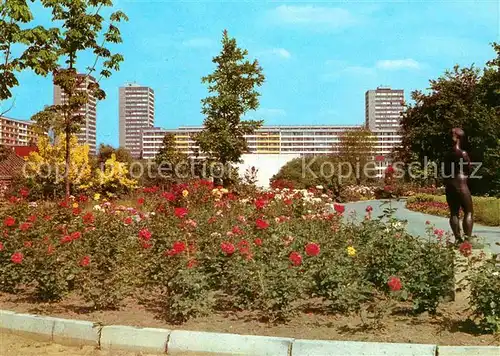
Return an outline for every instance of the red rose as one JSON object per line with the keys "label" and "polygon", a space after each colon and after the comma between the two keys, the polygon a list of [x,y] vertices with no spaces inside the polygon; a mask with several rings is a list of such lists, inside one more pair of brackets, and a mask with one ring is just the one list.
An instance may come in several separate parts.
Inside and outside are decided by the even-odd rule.
{"label": "red rose", "polygon": [[137,202],[139,205],[143,205],[145,200],[144,199],[143,197],[142,197],[138,199]]}
{"label": "red rose", "polygon": [[20,195],[25,198],[29,195],[29,189],[25,187],[24,187],[20,189]]}
{"label": "red rose", "polygon": [[298,252],[294,251],[292,252],[291,253],[289,257],[290,262],[291,261],[294,266],[298,266],[301,265],[302,261],[302,257]]}
{"label": "red rose", "polygon": [[78,198],[79,201],[82,202],[86,202],[88,201],[88,197],[85,195],[84,194],[80,194]]}
{"label": "red rose", "polygon": [[150,231],[146,228],[144,228],[139,231],[139,238],[143,239],[141,240],[149,241],[152,235]]}
{"label": "red rose", "polygon": [[60,202],[59,205],[60,207],[64,208],[68,208],[69,205],[67,200],[64,200]]}
{"label": "red rose", "polygon": [[214,223],[217,219],[218,218],[214,216],[210,218],[209,218],[207,222],[210,224]]}
{"label": "red rose", "polygon": [[71,236],[69,235],[65,235],[60,241],[62,244],[71,242],[72,240]]}
{"label": "red rose", "polygon": [[29,229],[31,226],[31,224],[26,222],[24,223],[22,223],[19,228],[21,231],[25,231],[29,230]]}
{"label": "red rose", "polygon": [[82,210],[79,208],[73,208],[72,212],[74,216],[77,216],[81,214]]}
{"label": "red rose", "polygon": [[430,225],[431,223],[428,219],[425,223],[426,225]]}
{"label": "red rose", "polygon": [[11,256],[11,260],[14,264],[18,264],[22,263],[24,255],[20,252],[16,252]]}
{"label": "red rose", "polygon": [[126,217],[124,220],[124,224],[129,225],[133,223],[131,222],[133,222],[131,217]]}
{"label": "red rose", "polygon": [[365,210],[367,211],[365,212],[372,212],[373,211],[373,207],[369,205],[370,206],[367,206]]}
{"label": "red rose", "polygon": [[392,175],[394,172],[395,171],[392,165],[388,165],[385,171],[385,174],[388,175]]}
{"label": "red rose", "polygon": [[80,238],[81,237],[81,233],[77,231],[72,233],[71,234],[71,238],[72,240],[76,240]]}
{"label": "red rose", "polygon": [[0,250],[1,252],[4,248],[4,246],[2,242],[0,242]]}
{"label": "red rose", "polygon": [[472,253],[472,245],[467,241],[466,241],[459,245],[459,252],[465,257],[467,257],[471,255]]}
{"label": "red rose", "polygon": [[435,229],[434,232],[435,235],[439,237],[442,237],[444,234],[444,230],[442,229]]}
{"label": "red rose", "polygon": [[179,254],[185,251],[186,247],[185,243],[180,241],[176,241],[178,242],[174,242],[172,249],[174,255],[177,254]]}
{"label": "red rose", "polygon": [[292,200],[287,198],[288,199],[284,199],[285,206],[286,205],[290,205],[294,202]]}
{"label": "red rose", "polygon": [[223,252],[227,255],[232,255],[235,251],[235,246],[230,242],[222,242],[221,244],[221,248]]}
{"label": "red rose", "polygon": [[16,203],[18,200],[18,198],[14,196],[12,196],[9,198],[9,202],[12,203]]}
{"label": "red rose", "polygon": [[32,215],[28,217],[28,221],[33,223],[37,220],[37,216],[36,215]]}
{"label": "red rose", "polygon": [[257,246],[262,246],[263,242],[262,239],[258,238],[255,238],[254,240],[254,244]]}
{"label": "red rose", "polygon": [[246,240],[241,240],[238,244],[238,248],[240,251],[241,253],[241,250],[245,250],[249,248],[250,246],[249,242]]}
{"label": "red rose", "polygon": [[305,248],[305,251],[308,256],[317,256],[320,252],[320,248],[318,244],[314,243],[308,243]]}
{"label": "red rose", "polygon": [[163,194],[162,192],[162,197],[169,201],[175,201],[176,198],[175,194],[174,194],[170,192],[164,192]]}
{"label": "red rose", "polygon": [[44,219],[45,221],[49,221],[53,218],[49,215],[45,215],[47,216],[44,216]]}
{"label": "red rose", "polygon": [[334,209],[337,213],[342,214],[345,212],[345,206],[340,204],[334,204]]}
{"label": "red rose", "polygon": [[260,230],[267,229],[269,227],[269,223],[266,221],[262,219],[257,219],[256,221],[256,225],[257,229],[262,229]]}
{"label": "red rose", "polygon": [[175,216],[179,218],[184,218],[188,213],[188,212],[187,208],[183,207],[178,207],[180,208],[175,208],[174,211]]}
{"label": "red rose", "polygon": [[25,240],[24,245],[26,248],[31,248],[32,246],[32,241],[26,241]]}
{"label": "red rose", "polygon": [[87,255],[82,258],[80,262],[80,266],[85,267],[89,265],[90,263],[90,256]]}
{"label": "red rose", "polygon": [[254,204],[255,204],[256,209],[260,210],[261,209],[265,207],[267,203],[267,201],[261,198],[257,199],[256,199]]}
{"label": "red rose", "polygon": [[398,277],[392,276],[391,276],[388,281],[387,283],[391,291],[397,291],[401,290],[402,286],[401,281]]}
{"label": "red rose", "polygon": [[244,234],[244,233],[238,226],[234,226],[232,229],[232,233],[238,235]]}
{"label": "red rose", "polygon": [[94,217],[94,216],[90,211],[83,216],[83,220],[84,224],[90,224],[94,223],[95,218]]}
{"label": "red rose", "polygon": [[9,227],[10,227],[14,226],[16,221],[15,220],[12,216],[9,216],[4,219],[4,226]]}

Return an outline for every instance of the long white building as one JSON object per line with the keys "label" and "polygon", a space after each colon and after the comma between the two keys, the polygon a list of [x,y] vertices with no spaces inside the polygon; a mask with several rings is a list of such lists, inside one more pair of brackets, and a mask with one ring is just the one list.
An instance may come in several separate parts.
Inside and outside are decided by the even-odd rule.
{"label": "long white building", "polygon": [[[248,144],[248,154],[268,154],[297,155],[301,156],[308,155],[318,155],[333,154],[342,134],[350,130],[359,129],[363,126],[314,126],[289,125],[285,126],[264,126],[257,130],[255,134],[245,136]],[[141,136],[142,158],[147,159],[152,159],[160,149],[165,135],[170,134],[174,135],[177,149],[181,152],[191,156],[199,152],[199,148],[194,140],[194,135],[202,130],[203,126],[184,126],[173,130],[158,128],[143,128]],[[379,158],[387,158],[394,148],[401,143],[401,136],[393,130],[378,130],[372,132],[375,140],[375,154],[378,158],[378,167],[380,172],[386,167],[388,160]]]}

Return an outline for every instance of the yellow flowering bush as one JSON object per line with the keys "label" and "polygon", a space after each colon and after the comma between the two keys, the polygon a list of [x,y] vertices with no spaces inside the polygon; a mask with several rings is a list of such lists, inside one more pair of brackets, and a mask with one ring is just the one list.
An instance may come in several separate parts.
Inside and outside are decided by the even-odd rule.
{"label": "yellow flowering bush", "polygon": [[[93,188],[94,190],[107,195],[112,196],[118,193],[127,192],[137,187],[137,181],[133,179],[129,178],[129,172],[126,163],[117,161],[115,153],[113,153],[110,158],[105,161],[104,170],[98,168],[95,172],[94,178],[85,188]],[[95,200],[99,200],[100,196],[98,192],[94,197]]]}
{"label": "yellow flowering bush", "polygon": [[[51,193],[55,190],[62,187],[65,171],[65,139],[63,134],[53,145],[50,141],[48,137],[40,137],[38,141],[38,152],[31,152],[26,159],[25,174],[30,182],[32,187],[38,187],[46,193]],[[69,178],[74,188],[79,189],[90,181],[92,174],[91,166],[89,160],[89,145],[79,145],[76,136],[72,136],[70,140],[70,161]]]}

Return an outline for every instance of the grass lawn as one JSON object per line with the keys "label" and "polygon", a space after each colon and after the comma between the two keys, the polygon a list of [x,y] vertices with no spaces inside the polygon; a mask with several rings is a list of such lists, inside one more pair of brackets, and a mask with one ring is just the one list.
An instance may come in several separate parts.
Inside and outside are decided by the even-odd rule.
{"label": "grass lawn", "polygon": [[[408,198],[407,203],[407,208],[411,210],[417,211],[434,215],[443,216],[447,217],[449,215],[448,206],[446,202],[446,197],[443,195],[436,195],[418,194],[418,195]],[[490,226],[500,226],[500,199],[491,197],[473,197],[474,213],[474,220],[478,223]]]}

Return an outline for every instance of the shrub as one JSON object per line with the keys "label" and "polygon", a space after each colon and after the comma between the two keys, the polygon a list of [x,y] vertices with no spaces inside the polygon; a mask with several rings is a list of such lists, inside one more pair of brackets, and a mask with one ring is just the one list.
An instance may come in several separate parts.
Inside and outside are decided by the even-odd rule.
{"label": "shrub", "polygon": [[445,246],[406,235],[404,223],[390,218],[390,209],[386,211],[385,220],[366,220],[360,224],[344,222],[344,205],[336,204],[335,212],[331,212],[331,198],[319,189],[299,190],[281,189],[237,195],[224,188],[214,188],[212,183],[198,180],[183,184],[174,184],[167,192],[155,187],[145,188],[121,201],[100,201],[99,197],[78,196],[67,201],[28,203],[26,191],[20,192],[2,212],[3,234],[0,256],[0,279],[3,291],[28,290],[34,285],[37,299],[57,300],[72,291],[98,309],[117,308],[123,299],[147,291],[155,294],[154,302],[169,322],[181,322],[215,310],[245,310],[273,322],[289,320],[310,298],[319,299],[330,312],[341,313],[359,312],[380,299],[393,299],[394,290],[414,303],[416,311],[434,311],[453,279],[453,265],[449,259],[449,249]]}
{"label": "shrub", "polygon": [[206,315],[212,311],[214,301],[210,294],[209,283],[205,275],[199,270],[195,268],[181,269],[167,284],[165,297],[162,300],[162,304],[165,315],[169,321],[180,323],[194,317]]}
{"label": "shrub", "polygon": [[487,332],[500,332],[500,265],[497,265],[495,260],[491,259],[485,263],[476,270],[471,272],[470,281],[470,290],[469,303],[472,309],[474,316],[480,320],[480,326]]}
{"label": "shrub", "polygon": [[[119,307],[120,302],[134,291],[138,281],[140,269],[136,259],[141,259],[143,243],[133,229],[129,229],[122,219],[113,218],[113,215],[97,212],[95,216],[95,223],[89,225],[82,237],[71,242],[76,250],[74,260],[78,262],[79,269],[78,288],[85,301],[92,302],[95,309],[111,309]],[[114,213],[124,218],[124,214]]]}
{"label": "shrub", "polygon": [[[277,184],[276,181],[284,181],[288,184],[292,184],[296,189],[306,189],[320,185],[332,190],[338,190],[338,179],[336,170],[334,169],[338,168],[338,163],[334,157],[326,156],[312,156],[310,157],[304,157],[296,158],[286,163],[271,179],[271,186]],[[354,183],[354,177],[350,177],[350,180],[344,179],[343,184]]]}

